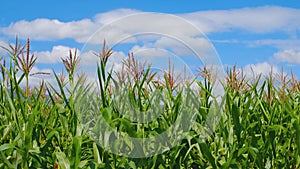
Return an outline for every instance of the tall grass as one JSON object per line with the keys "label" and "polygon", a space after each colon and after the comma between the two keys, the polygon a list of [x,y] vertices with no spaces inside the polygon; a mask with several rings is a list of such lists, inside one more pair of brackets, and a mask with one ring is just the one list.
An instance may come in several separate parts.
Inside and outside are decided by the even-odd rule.
{"label": "tall grass", "polygon": [[[180,83],[173,73],[172,68],[165,72],[163,77],[159,78],[155,72],[151,72],[151,67],[137,61],[131,53],[124,63],[122,71],[113,76],[113,70],[107,71],[107,63],[112,52],[105,44],[99,55],[98,71],[99,93],[93,91],[92,85],[86,84],[84,74],[76,78],[75,70],[79,61],[75,51],[70,51],[68,58],[62,60],[67,72],[68,78],[53,73],[59,89],[52,84],[41,83],[39,87],[31,88],[29,78],[36,59],[30,52],[30,44],[29,39],[23,47],[16,39],[16,44],[6,48],[9,59],[1,61],[0,102],[0,168],[300,168],[300,83],[292,74],[290,78],[284,74],[276,75],[271,74],[266,77],[260,76],[256,79],[249,80],[239,71],[234,67],[228,71],[228,75],[222,83],[225,91],[223,100],[224,106],[219,106],[222,110],[218,112],[220,118],[217,122],[212,121],[216,127],[214,132],[203,139],[202,130],[208,118],[209,111],[214,108],[213,81],[209,69],[204,68],[199,74],[203,80],[194,79],[198,89],[192,93],[193,99],[186,99],[181,85],[192,85],[188,83]],[[198,108],[193,112],[195,119],[193,126],[177,145],[168,151],[150,157],[140,158],[133,158],[116,155],[97,144],[105,139],[101,134],[97,136],[98,140],[93,137],[101,129],[100,122],[104,120],[114,129],[109,138],[116,141],[115,130],[131,137],[144,138],[157,135],[168,129],[179,116],[183,104],[191,104],[196,100]],[[124,117],[120,110],[137,110],[148,113],[149,117],[156,117],[155,111],[151,112],[149,108],[158,96],[165,99],[163,106],[156,109],[164,112],[157,119],[151,122],[140,124]],[[132,147],[124,142],[115,146],[128,148],[128,152],[137,150],[141,153],[145,153],[141,147]],[[114,91],[122,90],[126,90],[125,95],[114,95]],[[123,104],[124,98],[128,98],[131,105]],[[161,145],[151,145],[158,150]],[[20,86],[25,81],[25,88]],[[95,132],[90,133],[91,126]],[[96,99],[91,101],[90,96]]]}

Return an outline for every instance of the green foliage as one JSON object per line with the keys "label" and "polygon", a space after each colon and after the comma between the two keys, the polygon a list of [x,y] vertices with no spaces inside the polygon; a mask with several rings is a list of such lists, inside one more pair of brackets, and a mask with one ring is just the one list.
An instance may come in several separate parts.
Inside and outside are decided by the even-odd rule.
{"label": "green foliage", "polygon": [[[92,85],[85,84],[85,77],[74,78],[74,71],[78,62],[77,57],[70,50],[69,59],[62,59],[69,76],[67,83],[63,78],[54,73],[58,88],[51,84],[43,84],[30,90],[28,78],[31,69],[35,62],[35,58],[29,54],[29,39],[26,47],[20,47],[18,43],[8,51],[10,58],[10,65],[1,64],[0,93],[0,168],[152,168],[277,168],[300,168],[300,82],[293,77],[287,80],[284,76],[259,78],[247,81],[244,76],[239,76],[237,69],[230,70],[223,86],[225,93],[220,102],[212,95],[213,85],[212,78],[205,68],[201,75],[203,80],[195,79],[194,83],[200,88],[192,91],[187,98],[183,87],[192,85],[176,82],[171,70],[165,73],[162,80],[156,81],[156,74],[150,71],[150,66],[146,67],[137,63],[132,54],[124,63],[125,69],[117,77],[113,76],[112,69],[107,73],[106,63],[112,51],[105,46],[99,55],[98,77],[100,94],[92,90]],[[194,118],[193,128],[187,131],[180,143],[168,151],[150,157],[140,158],[133,158],[115,155],[98,144],[90,130],[96,131],[103,130],[103,119],[112,129],[109,135],[95,135],[104,142],[112,140],[116,141],[113,148],[120,149],[128,149],[129,152],[138,149],[141,154],[148,155],[142,147],[134,147],[129,141],[119,142],[114,133],[118,132],[128,136],[139,138],[145,138],[158,135],[169,128],[178,118],[182,118],[181,113],[184,104],[197,105],[197,109],[190,118]],[[146,114],[140,114],[140,119],[155,118],[151,122],[140,124],[124,117],[122,110],[138,110]],[[162,98],[164,102],[162,107],[157,106],[155,111],[164,111],[158,117],[150,108],[153,103],[158,103]],[[28,57],[32,57],[32,63],[23,63],[22,53]],[[148,145],[157,151],[166,145]],[[20,85],[24,78],[26,85],[24,90]],[[137,116],[134,111],[126,112],[133,117]],[[216,119],[208,115],[219,113]],[[120,95],[114,95],[111,90],[118,91]],[[171,138],[176,133],[169,133]],[[23,51],[27,46],[27,52]],[[21,76],[16,75],[21,72]]]}

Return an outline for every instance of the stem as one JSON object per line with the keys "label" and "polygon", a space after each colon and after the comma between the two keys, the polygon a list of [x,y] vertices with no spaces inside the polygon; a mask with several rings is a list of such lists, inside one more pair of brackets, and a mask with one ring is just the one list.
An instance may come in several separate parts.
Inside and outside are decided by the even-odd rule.
{"label": "stem", "polygon": [[28,74],[24,75],[26,76],[26,86],[25,93],[26,101],[28,101],[29,89],[29,79]]}

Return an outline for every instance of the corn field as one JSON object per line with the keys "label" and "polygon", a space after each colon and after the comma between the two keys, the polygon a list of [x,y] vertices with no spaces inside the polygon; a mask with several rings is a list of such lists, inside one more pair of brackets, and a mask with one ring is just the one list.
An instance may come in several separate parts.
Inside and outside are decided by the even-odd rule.
{"label": "corn field", "polygon": [[[266,76],[260,76],[250,79],[245,76],[242,71],[234,67],[227,70],[227,76],[222,82],[224,93],[221,101],[216,101],[213,91],[215,80],[209,69],[205,67],[199,70],[198,77],[189,82],[174,74],[174,68],[170,65],[168,70],[161,76],[151,71],[151,65],[139,63],[131,53],[123,63],[122,72],[115,72],[106,65],[112,53],[112,49],[108,49],[105,43],[100,53],[96,54],[98,61],[97,73],[98,92],[94,92],[93,85],[87,83],[85,74],[77,75],[76,70],[79,60],[76,51],[70,51],[68,58],[63,58],[61,63],[65,66],[66,76],[53,73],[57,84],[50,84],[43,81],[40,86],[31,87],[29,77],[37,75],[30,72],[38,60],[30,51],[30,43],[29,38],[23,47],[18,41],[7,48],[3,47],[7,52],[8,59],[1,58],[0,99],[0,168],[101,168],[231,168],[300,168],[300,83],[292,73],[289,77],[285,73]],[[150,156],[142,147],[136,147],[125,141],[120,143],[113,133],[118,132],[126,136],[137,138],[146,138],[159,135],[171,127],[179,117],[185,105],[195,105],[195,107],[183,111],[190,112],[186,118],[194,120],[190,128],[184,128],[183,138],[175,145],[167,151],[162,151],[167,145],[152,145],[153,152]],[[137,110],[148,113],[147,115],[155,120],[140,124],[125,117],[121,110]],[[211,111],[218,113],[218,120],[212,120],[209,126],[215,126],[211,133],[206,125]],[[144,156],[141,158],[113,153],[124,148],[129,154],[137,151]],[[108,151],[103,145],[105,141],[114,142],[117,150]],[[149,112],[152,103],[160,104],[156,109],[162,111],[159,115]],[[100,131],[106,130],[103,121],[107,123],[112,129],[110,136],[105,136]],[[161,105],[155,98],[162,97],[164,101]],[[130,117],[135,117],[134,112],[128,111]],[[171,138],[174,133],[170,132],[166,134]],[[192,83],[196,85],[195,89],[191,87]],[[207,131],[205,137],[201,131]],[[186,88],[190,89],[187,97]]]}

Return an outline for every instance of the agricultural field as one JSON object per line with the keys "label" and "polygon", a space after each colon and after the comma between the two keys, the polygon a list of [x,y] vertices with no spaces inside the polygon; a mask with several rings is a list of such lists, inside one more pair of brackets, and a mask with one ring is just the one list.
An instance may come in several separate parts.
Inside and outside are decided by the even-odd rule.
{"label": "agricultural field", "polygon": [[[10,59],[1,58],[0,99],[0,168],[92,168],[227,168],[300,168],[300,82],[293,75],[277,74],[272,73],[268,76],[260,76],[250,79],[243,75],[242,71],[234,67],[227,69],[227,76],[221,81],[225,93],[221,96],[214,96],[213,92],[215,80],[208,67],[199,68],[198,76],[191,81],[187,81],[182,77],[175,76],[171,64],[166,72],[161,76],[152,71],[150,66],[138,62],[131,53],[123,63],[122,72],[115,72],[106,65],[112,53],[105,45],[97,55],[99,59],[97,71],[98,79],[98,91],[93,91],[93,85],[87,83],[85,75],[75,72],[79,61],[75,51],[70,51],[68,58],[61,60],[65,68],[66,75],[52,73],[56,80],[56,84],[43,83],[39,86],[32,87],[28,76],[35,76],[30,72],[36,61],[36,57],[30,53],[30,40],[23,46],[17,42],[5,49]],[[161,141],[160,145],[146,141],[141,147],[126,139],[118,143],[117,131],[127,138],[148,138],[160,135],[167,130],[166,137],[174,140],[176,144],[169,146]],[[134,110],[145,113],[142,118],[155,116],[156,119],[141,124],[124,117],[123,110],[128,112],[130,117],[136,116]],[[159,115],[150,113],[151,107],[155,106],[161,111]],[[177,127],[173,125],[177,119],[182,119]],[[113,143],[109,150],[105,143]],[[122,155],[115,153],[124,150]],[[107,128],[112,128],[109,133]]]}

